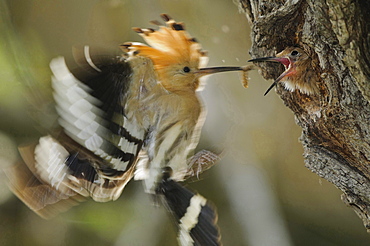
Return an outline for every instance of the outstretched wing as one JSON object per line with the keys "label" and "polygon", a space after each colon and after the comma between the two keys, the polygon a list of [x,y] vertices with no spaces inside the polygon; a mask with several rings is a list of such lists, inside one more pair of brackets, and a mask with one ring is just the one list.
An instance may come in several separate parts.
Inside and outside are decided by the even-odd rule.
{"label": "outstretched wing", "polygon": [[[52,81],[57,111],[59,115],[59,122],[67,137],[57,138],[68,153],[64,163],[68,166],[68,171],[80,182],[82,186],[94,200],[99,201],[116,200],[127,182],[131,179],[135,163],[143,142],[145,130],[134,121],[126,117],[125,112],[126,99],[130,94],[130,90],[133,83],[132,76],[133,72],[130,63],[121,57],[98,55],[93,55],[87,45],[82,49],[74,49],[74,59],[66,62],[62,57],[54,59],[50,65],[54,75]],[[39,152],[44,151],[40,143]],[[50,169],[46,163],[44,169]],[[50,148],[46,143],[45,148]]]}
{"label": "outstretched wing", "polygon": [[63,57],[54,59],[50,65],[54,75],[52,81],[57,111],[60,117],[59,121],[66,135],[104,161],[105,162],[99,164],[102,174],[110,176],[113,171],[123,172],[127,171],[135,161],[137,154],[141,147],[145,132],[145,130],[133,122],[126,118],[124,110],[126,99],[128,93],[132,82],[131,77],[133,73],[129,62],[119,57],[109,58],[105,56],[97,56],[97,62],[93,61],[89,50],[86,45],[80,52],[75,51],[75,59],[76,63],[69,62],[68,66]]}
{"label": "outstretched wing", "polygon": [[20,161],[14,165],[3,170],[7,178],[9,187],[15,195],[37,214],[46,219],[53,217],[58,214],[65,211],[81,202],[86,200],[86,198],[63,185],[54,186],[50,182],[43,181],[41,177],[45,172],[40,172],[36,169],[35,162],[35,149],[36,145],[26,146],[19,149],[24,161]]}
{"label": "outstretched wing", "polygon": [[[58,134],[42,137],[36,145],[20,148],[20,152],[29,170],[22,173],[19,168],[8,171],[11,188],[29,207],[44,217],[50,217],[82,200],[83,197],[91,197],[97,201],[103,202],[118,199],[127,183],[133,176],[138,154],[141,149],[146,132],[145,128],[136,121],[135,112],[131,112],[128,118],[125,108],[128,98],[132,98],[130,92],[133,86],[137,90],[133,76],[132,64],[138,65],[143,63],[129,61],[118,56],[93,55],[86,45],[83,49],[76,49],[74,53],[74,59],[67,60],[62,57],[55,58],[50,65],[53,73],[52,82],[56,107],[62,129]],[[28,177],[29,181],[22,181],[17,176]],[[152,68],[152,62],[145,63]]]}

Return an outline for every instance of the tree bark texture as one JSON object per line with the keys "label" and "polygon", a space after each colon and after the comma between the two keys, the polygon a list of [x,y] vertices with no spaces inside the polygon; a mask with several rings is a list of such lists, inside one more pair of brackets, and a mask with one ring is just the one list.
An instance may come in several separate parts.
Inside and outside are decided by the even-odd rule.
{"label": "tree bark texture", "polygon": [[[290,108],[294,114],[298,125],[303,128],[300,140],[304,148],[305,166],[323,178],[331,182],[343,192],[342,199],[347,205],[351,206],[362,220],[366,228],[370,233],[370,108],[369,104],[370,96],[370,1],[360,0],[239,0],[239,6],[245,13],[252,26],[252,46],[250,52],[252,57],[259,57],[272,56],[290,46],[300,46],[314,59],[316,66],[312,68],[316,71],[320,79],[317,83],[320,89],[320,94],[316,96],[309,96],[302,94],[297,91],[291,92],[284,90],[282,86],[278,84],[277,91],[286,106]],[[283,71],[281,64],[258,64],[261,68],[263,76],[267,79],[277,78]]]}

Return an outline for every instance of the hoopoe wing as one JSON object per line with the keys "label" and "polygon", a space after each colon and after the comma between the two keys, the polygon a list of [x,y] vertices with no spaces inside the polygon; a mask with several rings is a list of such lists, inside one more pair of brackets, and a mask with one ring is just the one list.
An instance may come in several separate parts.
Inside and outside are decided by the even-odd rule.
{"label": "hoopoe wing", "polygon": [[140,149],[144,137],[145,131],[125,116],[124,110],[126,97],[130,88],[131,78],[133,72],[129,63],[125,60],[118,57],[110,58],[102,56],[98,57],[99,62],[94,63],[93,58],[89,51],[86,45],[83,51],[74,55],[76,63],[67,65],[64,58],[60,57],[53,60],[50,65],[54,75],[52,79],[52,83],[54,91],[54,98],[56,102],[56,108],[59,115],[59,123],[63,128],[65,133],[73,140],[93,153],[97,156],[106,161],[105,169],[113,169],[119,171],[126,171],[132,166],[136,159],[137,154]]}
{"label": "hoopoe wing", "polygon": [[[97,55],[91,53],[89,47],[85,46],[81,49],[75,49],[74,58],[67,61],[61,57],[53,59],[50,65],[53,72],[52,84],[54,91],[54,97],[59,118],[59,122],[68,140],[61,139],[60,145],[66,148],[68,155],[65,163],[89,194],[95,201],[103,201],[114,200],[118,198],[127,182],[131,179],[135,163],[143,142],[145,130],[132,119],[127,118],[125,114],[125,107],[126,99],[130,93],[133,72],[129,62],[121,57]],[[90,173],[90,177],[86,177],[86,173]]]}
{"label": "hoopoe wing", "polygon": [[[132,178],[138,154],[141,148],[146,132],[142,124],[138,123],[134,113],[130,113],[130,118],[125,113],[126,99],[131,97],[131,102],[135,101],[130,93],[133,88],[139,89],[133,82],[133,77],[137,76],[133,73],[132,64],[139,66],[146,64],[144,71],[153,71],[151,62],[134,62],[115,56],[96,56],[91,54],[87,46],[81,50],[76,50],[74,60],[68,61],[61,57],[53,59],[50,65],[53,73],[52,83],[57,112],[59,116],[59,123],[63,130],[61,134],[42,137],[36,146],[20,149],[21,154],[27,153],[25,161],[33,176],[28,185],[32,183],[36,186],[49,188],[50,192],[41,194],[44,189],[32,189],[32,193],[26,194],[30,190],[14,178],[10,182],[10,186],[20,188],[15,193],[35,211],[45,209],[72,197],[91,197],[97,201],[103,202],[117,199],[128,181]],[[51,191],[61,194],[56,198],[48,197]],[[36,206],[34,200],[43,197]]]}
{"label": "hoopoe wing", "polygon": [[[93,187],[87,187],[87,191],[94,200],[100,201],[113,200],[117,199],[124,186],[131,178],[136,160],[144,139],[145,129],[136,122],[135,117],[128,118],[125,114],[126,99],[130,96],[130,92],[133,82],[133,69],[128,61],[118,56],[112,56],[94,55],[87,45],[81,49],[75,49],[73,59],[67,61],[60,57],[53,60],[50,65],[53,72],[52,82],[57,111],[59,115],[59,122],[63,129],[66,136],[73,141],[69,148],[69,168],[72,164],[78,167],[78,172],[83,172],[81,166],[86,166],[95,178],[91,177],[81,181],[90,182],[103,188],[110,188],[113,192],[109,192]],[[78,150],[74,153],[70,152],[71,146]],[[110,184],[119,181],[123,182],[114,185]],[[62,145],[72,142],[71,141],[64,141]]]}
{"label": "hoopoe wing", "polygon": [[35,164],[35,150],[36,144],[25,147],[20,147],[20,152],[22,156],[23,160],[10,167],[3,170],[7,179],[7,183],[12,192],[30,208],[40,216],[46,219],[53,217],[58,214],[67,210],[71,207],[77,205],[81,202],[86,200],[85,197],[75,192],[71,189],[67,189],[63,184],[58,186],[53,186],[49,183],[42,180],[41,175],[46,172],[39,173]]}

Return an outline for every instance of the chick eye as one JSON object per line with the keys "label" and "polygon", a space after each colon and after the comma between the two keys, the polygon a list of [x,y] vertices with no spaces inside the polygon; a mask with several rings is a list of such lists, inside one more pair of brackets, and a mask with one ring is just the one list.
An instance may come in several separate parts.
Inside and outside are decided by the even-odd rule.
{"label": "chick eye", "polygon": [[291,52],[291,56],[296,56],[300,53],[298,51],[294,50]]}
{"label": "chick eye", "polygon": [[183,69],[183,72],[188,73],[190,72],[190,68],[187,66],[186,65]]}

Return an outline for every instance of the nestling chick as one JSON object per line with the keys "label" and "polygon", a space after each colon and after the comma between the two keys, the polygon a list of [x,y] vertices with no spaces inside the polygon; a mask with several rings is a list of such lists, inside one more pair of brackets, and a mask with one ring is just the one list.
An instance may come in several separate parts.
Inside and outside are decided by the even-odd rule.
{"label": "nestling chick", "polygon": [[318,78],[313,67],[312,60],[310,56],[302,49],[297,47],[289,47],[284,50],[276,55],[276,57],[269,57],[257,58],[249,60],[251,62],[259,62],[263,61],[278,62],[282,63],[286,69],[273,83],[264,94],[265,95],[279,82],[283,82],[285,89],[286,89],[292,92],[297,88],[301,93],[309,95],[314,95],[320,93],[317,84]]}

